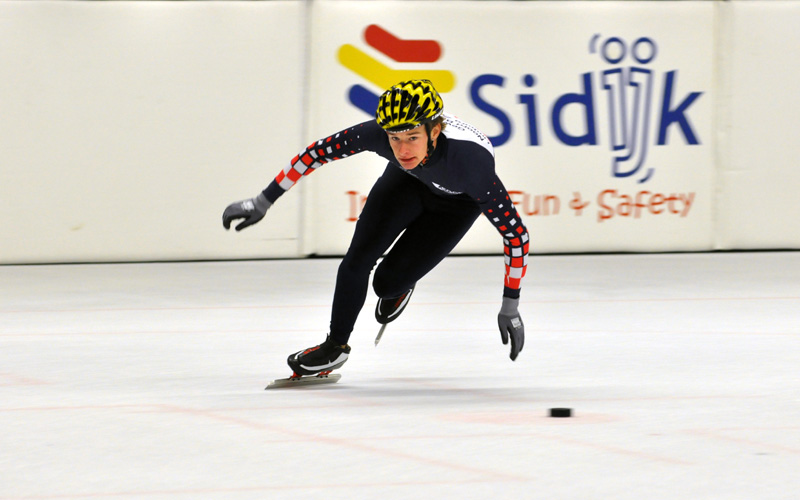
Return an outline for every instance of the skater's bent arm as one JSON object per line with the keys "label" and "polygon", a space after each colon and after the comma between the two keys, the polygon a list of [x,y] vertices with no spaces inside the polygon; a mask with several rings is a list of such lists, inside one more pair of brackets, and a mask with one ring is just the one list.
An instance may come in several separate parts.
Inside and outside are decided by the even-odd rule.
{"label": "skater's bent arm", "polygon": [[267,199],[272,203],[292,187],[304,176],[310,175],[319,167],[329,162],[345,158],[364,151],[378,151],[383,147],[388,148],[386,135],[373,119],[340,131],[336,133],[311,144],[297,155],[282,169],[270,184],[263,192]]}

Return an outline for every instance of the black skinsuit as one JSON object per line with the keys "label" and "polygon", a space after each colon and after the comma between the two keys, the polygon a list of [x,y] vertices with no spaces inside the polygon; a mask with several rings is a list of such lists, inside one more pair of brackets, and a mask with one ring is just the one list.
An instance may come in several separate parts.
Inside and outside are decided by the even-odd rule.
{"label": "black skinsuit", "polygon": [[386,298],[401,295],[438,264],[464,236],[478,216],[483,213],[503,237],[506,267],[503,296],[519,298],[520,282],[526,271],[529,236],[502,183],[495,173],[493,148],[487,138],[471,125],[445,113],[445,128],[439,136],[436,149],[425,163],[411,170],[405,170],[397,164],[387,136],[374,120],[362,123],[316,142],[297,155],[263,192],[272,203],[301,178],[323,164],[365,151],[372,151],[390,161],[385,170],[372,188],[358,220],[351,244],[339,268],[333,303],[330,328],[332,339],[341,345],[346,343],[366,298],[369,276],[379,258],[392,246],[376,270],[372,285],[378,296]]}

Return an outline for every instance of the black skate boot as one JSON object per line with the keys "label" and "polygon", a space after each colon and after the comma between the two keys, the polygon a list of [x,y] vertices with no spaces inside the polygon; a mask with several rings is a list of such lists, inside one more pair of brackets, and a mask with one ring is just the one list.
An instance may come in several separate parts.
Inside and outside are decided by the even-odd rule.
{"label": "black skate boot", "polygon": [[348,345],[340,345],[335,343],[328,334],[326,341],[319,345],[298,352],[289,356],[287,361],[289,366],[296,375],[313,375],[323,372],[329,372],[342,366],[346,361],[351,349]]}
{"label": "black skate boot", "polygon": [[375,315],[377,322],[384,325],[396,319],[402,312],[408,303],[415,287],[413,287],[403,294],[397,297],[387,298],[379,298],[378,302],[376,306]]}

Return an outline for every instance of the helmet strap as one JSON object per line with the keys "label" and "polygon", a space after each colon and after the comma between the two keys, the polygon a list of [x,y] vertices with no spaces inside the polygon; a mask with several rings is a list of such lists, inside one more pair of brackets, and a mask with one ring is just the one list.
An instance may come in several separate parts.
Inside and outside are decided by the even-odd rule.
{"label": "helmet strap", "polygon": [[432,122],[429,122],[424,124],[427,136],[427,153],[426,157],[421,164],[427,163],[427,161],[432,155],[435,149],[431,135],[432,128],[436,124]]}

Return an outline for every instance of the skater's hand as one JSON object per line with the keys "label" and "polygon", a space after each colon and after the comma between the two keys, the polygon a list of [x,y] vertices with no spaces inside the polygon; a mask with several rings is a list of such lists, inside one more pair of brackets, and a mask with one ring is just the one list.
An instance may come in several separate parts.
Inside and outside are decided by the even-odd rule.
{"label": "skater's hand", "polygon": [[267,199],[263,193],[253,198],[236,202],[229,205],[225,210],[223,214],[223,225],[226,230],[230,229],[231,221],[238,219],[245,219],[235,229],[239,231],[261,220],[272,204]]}
{"label": "skater's hand", "polygon": [[508,344],[509,337],[511,342],[510,358],[512,361],[516,359],[519,353],[523,348],[525,336],[524,331],[524,326],[518,311],[519,298],[515,299],[507,297],[503,297],[502,307],[498,315],[498,324],[500,331],[503,344]]}

